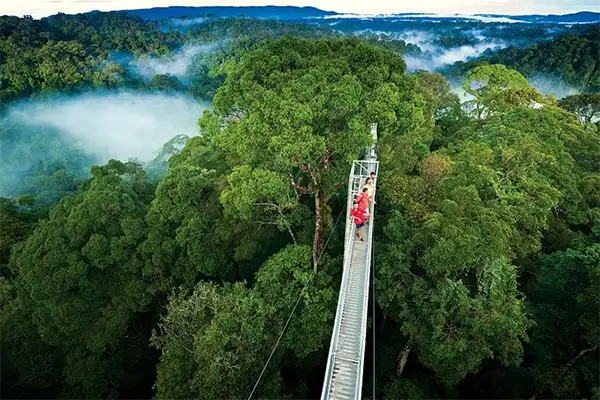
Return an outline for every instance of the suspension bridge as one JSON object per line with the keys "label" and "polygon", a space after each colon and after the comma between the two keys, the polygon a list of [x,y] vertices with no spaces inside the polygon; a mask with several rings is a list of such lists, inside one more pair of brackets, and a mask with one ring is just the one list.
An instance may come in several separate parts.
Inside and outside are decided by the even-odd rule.
{"label": "suspension bridge", "polygon": [[[346,213],[344,254],[342,279],[327,362],[321,400],[357,400],[361,398],[368,308],[373,229],[373,200],[370,201],[366,232],[362,234],[364,241],[355,240],[356,227],[350,214],[356,196],[361,190],[366,179],[372,172],[377,177],[379,168],[375,148],[377,137],[377,124],[371,124],[371,133],[373,137],[373,145],[366,151],[365,160],[354,160],[349,174]],[[306,285],[302,291],[247,400],[252,398],[269,363],[302,297]],[[374,180],[372,200],[375,198],[377,178]]]}
{"label": "suspension bridge", "polygon": [[[360,192],[367,177],[373,172],[378,176],[378,164],[374,145],[367,152],[365,160],[354,160],[349,176],[346,215],[345,242],[342,278],[323,386],[321,400],[348,400],[361,398],[365,348],[371,266],[373,227],[373,201],[370,202],[370,215],[363,233],[364,242],[356,239],[355,234],[356,227],[350,215],[355,196]],[[371,124],[371,132],[375,142],[377,138],[377,124]],[[373,187],[373,199],[375,195],[377,179],[375,179]]]}

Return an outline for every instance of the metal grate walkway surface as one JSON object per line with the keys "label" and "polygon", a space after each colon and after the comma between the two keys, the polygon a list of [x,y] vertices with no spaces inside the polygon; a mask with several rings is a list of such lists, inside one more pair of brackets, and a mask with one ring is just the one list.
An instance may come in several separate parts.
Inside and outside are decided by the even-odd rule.
{"label": "metal grate walkway surface", "polygon": [[[373,220],[372,216],[368,218],[368,223],[362,230],[363,242],[355,238],[355,226],[350,215],[354,199],[361,189],[365,180],[371,172],[378,174],[378,164],[372,149],[367,160],[355,161],[349,174],[344,257],[342,281],[338,301],[336,316],[334,323],[321,399],[325,400],[334,399],[360,399],[361,396],[368,308],[372,238],[373,234]],[[371,216],[373,208],[371,204],[370,211]]]}

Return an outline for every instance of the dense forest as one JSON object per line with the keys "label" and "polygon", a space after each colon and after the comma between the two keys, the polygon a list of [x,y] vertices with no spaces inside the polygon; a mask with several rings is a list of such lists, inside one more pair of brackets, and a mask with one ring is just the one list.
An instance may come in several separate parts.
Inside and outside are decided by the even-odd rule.
{"label": "dense forest", "polygon": [[534,79],[541,77],[575,87],[578,91],[595,92],[600,91],[600,23],[586,29],[580,34],[569,33],[561,35],[551,40],[545,41],[522,48],[511,46],[496,52],[492,52],[469,62],[460,62],[451,68],[461,76],[475,66],[485,62],[491,64],[502,64],[517,70],[528,79]]}
{"label": "dense forest", "polygon": [[[348,168],[372,142],[368,124],[378,123],[377,153],[381,164],[378,178],[374,244],[376,312],[369,316],[369,337],[375,319],[375,355],[367,345],[363,398],[401,399],[462,398],[600,399],[600,98],[598,93],[598,26],[580,35],[560,37],[524,50],[506,49],[471,64],[461,63],[453,73],[469,99],[462,102],[443,74],[425,71],[410,73],[401,55],[419,50],[398,39],[376,35],[348,36],[321,26],[268,20],[218,19],[183,29],[117,12],[43,18],[0,17],[0,172],[3,197],[0,202],[0,365],[2,398],[166,398],[239,399],[249,396],[260,375],[254,398],[302,399],[319,398],[342,272]],[[122,91],[184,94],[212,105],[198,116],[198,134],[173,136],[150,162],[113,159],[103,164],[55,128],[20,126],[9,115],[27,103],[88,93]],[[555,74],[585,91],[559,100],[537,91],[523,75]],[[174,60],[184,48],[211,48],[193,53],[185,74],[156,73],[148,77],[136,67],[159,60]],[[440,45],[455,45],[440,36]]]}

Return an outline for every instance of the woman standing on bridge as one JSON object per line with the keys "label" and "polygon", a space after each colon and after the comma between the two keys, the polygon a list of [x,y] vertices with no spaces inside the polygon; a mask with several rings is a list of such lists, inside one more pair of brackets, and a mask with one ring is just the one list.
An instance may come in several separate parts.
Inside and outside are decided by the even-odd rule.
{"label": "woman standing on bridge", "polygon": [[364,241],[360,233],[361,228],[364,226],[366,220],[369,216],[368,212],[360,207],[358,203],[355,203],[352,209],[350,214],[353,218],[353,222],[355,223],[356,227],[356,235],[359,240]]}
{"label": "woman standing on bridge", "polygon": [[[374,192],[374,183],[375,173],[371,172],[369,177],[366,178],[364,186],[362,188],[361,193],[356,196],[354,202],[359,204],[359,207],[367,211],[369,208],[370,203],[373,198]],[[375,204],[374,200],[372,204]]]}
{"label": "woman standing on bridge", "polygon": [[[366,179],[363,188],[367,188],[368,190],[367,192],[369,196],[369,199],[372,200],[374,195],[374,185],[375,173],[371,172],[369,177],[367,178]],[[375,204],[374,200],[373,203]]]}
{"label": "woman standing on bridge", "polygon": [[371,178],[369,176],[367,179],[366,177],[365,183],[363,186],[363,190],[366,189],[367,189],[367,193],[369,196],[369,198],[372,198],[373,192],[373,182]]}

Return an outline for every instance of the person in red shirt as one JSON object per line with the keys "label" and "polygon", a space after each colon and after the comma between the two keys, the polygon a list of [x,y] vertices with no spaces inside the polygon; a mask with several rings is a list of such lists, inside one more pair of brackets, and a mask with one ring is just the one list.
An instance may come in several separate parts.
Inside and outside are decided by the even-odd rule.
{"label": "person in red shirt", "polygon": [[355,223],[356,227],[356,235],[359,240],[364,241],[360,233],[360,229],[364,226],[366,219],[369,215],[367,211],[358,206],[360,205],[355,202],[352,209],[350,214],[353,218],[353,222]]}
{"label": "person in red shirt", "polygon": [[363,187],[362,192],[355,197],[354,202],[356,204],[358,204],[359,208],[363,209],[366,213],[367,211],[369,206],[370,198],[368,191],[369,193],[369,188],[367,187]]}

